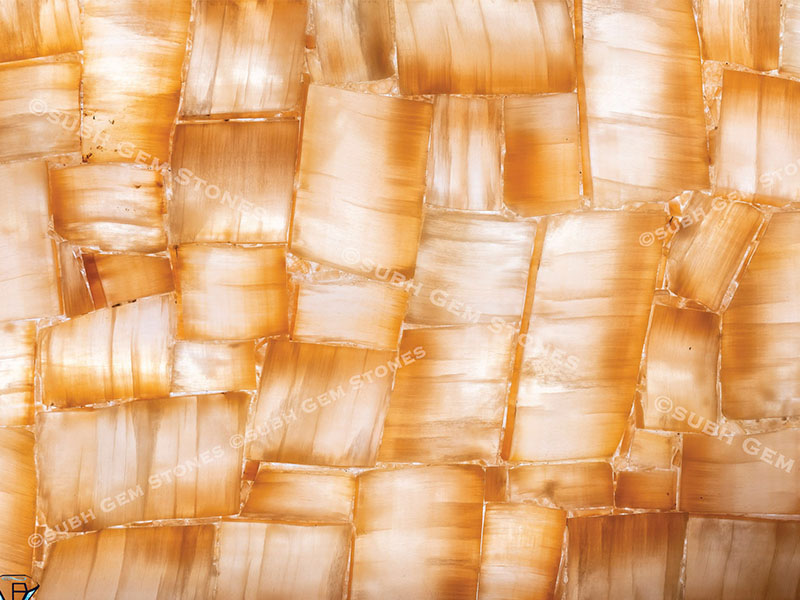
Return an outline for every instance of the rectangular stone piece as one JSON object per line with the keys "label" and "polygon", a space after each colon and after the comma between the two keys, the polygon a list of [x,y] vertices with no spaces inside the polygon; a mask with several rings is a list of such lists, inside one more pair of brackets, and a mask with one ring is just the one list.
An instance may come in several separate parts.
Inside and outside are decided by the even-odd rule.
{"label": "rectangular stone piece", "polygon": [[574,210],[581,206],[580,187],[581,170],[580,135],[578,117],[578,99],[576,93],[565,93],[540,96],[516,96],[506,98],[504,102],[504,127],[506,146],[504,169],[504,199],[506,206],[521,216],[531,217]]}
{"label": "rectangular stone piece", "polygon": [[560,510],[521,504],[489,503],[486,507],[483,532],[480,579],[478,600],[526,600],[532,598],[553,598],[562,552],[562,545],[566,523],[566,513]]}
{"label": "rectangular stone piece", "polygon": [[717,376],[720,336],[720,318],[717,314],[654,304],[647,344],[646,387],[643,398],[645,428],[676,431],[692,431],[687,422],[675,418],[674,411],[679,407],[686,414],[691,412],[711,421],[716,421],[718,417]]}
{"label": "rectangular stone piece", "polygon": [[404,364],[405,360],[391,352],[274,340],[268,343],[254,416],[247,433],[247,457],[272,462],[335,466],[371,466],[375,463],[394,372]]}
{"label": "rectangular stone piece", "polygon": [[53,216],[55,230],[68,241],[83,247],[94,247],[104,251],[119,252],[155,253],[167,249],[167,237],[164,225],[164,215],[166,211],[163,174],[159,171],[139,168],[132,165],[118,164],[82,164],[60,169],[51,169],[49,173]]}
{"label": "rectangular stone piece", "polygon": [[476,0],[468,2],[442,2],[438,0],[394,0],[400,91],[406,95],[435,94],[528,94],[571,91],[575,84],[575,53],[571,20],[565,0],[536,0],[525,2],[513,0]]}
{"label": "rectangular stone piece", "polygon": [[197,526],[143,527],[119,529],[107,529],[58,541],[51,548],[44,569],[39,596],[49,600],[73,600],[78,592],[85,598],[120,598],[193,600],[212,597],[215,581],[214,555],[216,537],[214,524]]}
{"label": "rectangular stone piece", "polygon": [[724,598],[728,600],[751,600],[757,598],[795,598],[800,585],[800,559],[797,548],[800,537],[800,524],[796,521],[780,521],[732,519],[697,517],[692,516],[688,519],[686,565],[686,598]]}
{"label": "rectangular stone piece", "polygon": [[681,568],[687,515],[676,513],[647,513],[642,514],[573,518],[568,520],[569,539],[566,596],[566,600],[596,600],[600,598],[636,598],[642,600],[660,600],[679,597]]}
{"label": "rectangular stone piece", "polygon": [[434,100],[434,108],[428,169],[428,181],[425,200],[427,204],[465,210],[496,211],[502,209],[501,172],[502,119],[502,103],[500,99],[490,98],[437,95]]}
{"label": "rectangular stone piece", "polygon": [[71,407],[122,399],[163,397],[169,395],[172,366],[172,346],[174,342],[175,302],[173,295],[147,297],[136,302],[100,310],[45,328],[40,337],[39,356],[43,388],[43,402],[48,406]]}
{"label": "rectangular stone piece", "polygon": [[255,247],[189,244],[178,247],[176,253],[175,272],[179,311],[178,335],[181,339],[198,340],[245,340],[285,333],[288,329],[288,302],[285,246],[275,245]]}
{"label": "rectangular stone piece", "polygon": [[162,519],[211,517],[238,513],[240,504],[240,477],[242,466],[241,438],[244,431],[249,398],[243,392],[221,395],[174,397],[157,400],[136,401],[104,408],[39,413],[37,420],[40,508],[48,526],[57,530],[88,531],[139,521]]}
{"label": "rectangular stone piece", "polygon": [[704,110],[700,50],[692,4],[689,0],[664,0],[655,6],[648,0],[617,0],[610,5],[608,0],[585,0],[582,7],[583,47],[583,75],[585,86],[588,139],[595,206],[613,208],[636,202],[653,201],[665,202],[685,190],[707,189],[709,185],[708,156]]}
{"label": "rectangular stone piece", "polygon": [[340,600],[345,597],[345,588],[352,533],[351,525],[327,525],[305,526],[236,520],[223,522],[220,529],[219,572],[216,597],[234,600],[249,600],[253,598],[268,600],[294,599],[311,600]]}
{"label": "rectangular stone piece", "polygon": [[738,64],[760,71],[770,71],[778,68],[781,32],[781,0],[702,0],[699,4],[699,17],[704,59]]}
{"label": "rectangular stone piece", "polygon": [[78,0],[16,0],[3,4],[3,13],[0,17],[0,63],[36,57],[53,55],[81,50],[80,4]]}
{"label": "rectangular stone piece", "polygon": [[728,419],[755,419],[771,417],[795,417],[800,415],[800,328],[800,271],[797,266],[800,259],[800,248],[797,243],[800,232],[800,213],[777,213],[772,216],[767,228],[739,282],[738,288],[728,309],[723,315],[721,372],[722,412]]}
{"label": "rectangular stone piece", "polygon": [[[0,119],[0,162],[80,152],[80,92],[81,66],[80,55],[75,53],[44,58],[0,64],[0,99],[3,109]],[[6,1],[4,7],[14,4]]]}
{"label": "rectangular stone piece", "polygon": [[172,159],[174,200],[169,210],[171,237],[174,243],[208,242],[229,243],[286,243],[292,204],[295,166],[297,155],[299,125],[297,119],[260,122],[223,122],[196,124],[179,124],[176,129]]}
{"label": "rectangular stone piece", "polygon": [[22,426],[32,424],[34,415],[34,371],[36,340],[36,321],[20,321],[0,323],[0,426]]}
{"label": "rectangular stone piece", "polygon": [[307,0],[199,0],[194,18],[193,46],[188,69],[182,111],[185,116],[218,115],[256,115],[294,108],[300,102]]}
{"label": "rectangular stone piece", "polygon": [[0,212],[3,216],[0,230],[0,321],[57,316],[62,312],[58,281],[58,267],[54,242],[48,236],[49,220],[47,169],[44,161],[27,161],[0,167]]}
{"label": "rectangular stone piece", "polygon": [[510,220],[499,216],[475,215],[428,209],[425,213],[414,275],[414,293],[410,298],[405,322],[426,325],[458,325],[477,322],[488,323],[498,321],[510,325],[521,320],[536,226],[527,222]]}
{"label": "rectangular stone piece", "polygon": [[621,439],[633,401],[661,251],[660,245],[643,246],[639,241],[643,232],[653,231],[665,221],[662,215],[650,213],[593,212],[549,217],[536,281],[530,323],[521,340],[524,345],[510,455],[511,461],[539,461],[611,457]]}
{"label": "rectangular stone piece", "polygon": [[381,267],[410,276],[414,268],[421,221],[432,105],[426,102],[354,92],[330,87],[311,85],[308,92],[291,243],[292,252],[306,259],[328,264],[347,271],[360,273],[359,264],[371,260],[372,268]]}
{"label": "rectangular stone piece", "polygon": [[566,510],[588,509],[613,506],[613,473],[609,463],[600,461],[545,465],[524,465],[509,470],[509,499],[514,502],[535,501],[546,501]]}
{"label": "rectangular stone piece", "polygon": [[400,344],[400,357],[412,355],[420,359],[398,371],[385,423],[379,458],[382,462],[413,462],[434,463],[477,460],[497,463],[506,399],[514,348],[513,339],[506,331],[494,332],[486,325],[474,324],[454,327],[406,329]]}
{"label": "rectangular stone piece", "polygon": [[180,99],[182,65],[184,60],[192,4],[191,0],[85,0],[82,17],[84,46],[84,58],[82,84],[84,122],[91,125],[92,134],[82,138],[82,154],[89,162],[137,162],[141,164],[160,165],[170,160],[170,138]]}
{"label": "rectangular stone piece", "polygon": [[352,520],[356,486],[356,479],[352,472],[331,469],[322,471],[294,470],[284,470],[268,465],[262,465],[256,476],[241,514],[245,516],[292,522],[327,523],[346,523]]}
{"label": "rectangular stone piece", "polygon": [[786,123],[797,113],[800,103],[800,83],[792,80],[734,70],[725,70],[722,82],[722,95],[715,161],[716,178],[715,185],[718,193],[739,192],[762,204],[781,206],[800,200],[800,139]]}
{"label": "rectangular stone piece", "polygon": [[0,547],[0,568],[3,574],[30,573],[33,556],[33,546],[39,543],[38,538],[32,538],[35,531],[37,503],[36,499],[37,477],[34,459],[34,433],[20,428],[0,427],[0,472],[2,476],[2,493],[0,493],[0,529],[4,541]]}
{"label": "rectangular stone piece", "polygon": [[476,596],[480,562],[480,548],[484,485],[483,469],[476,465],[452,465],[369,471],[359,477],[356,517],[356,536],[352,569],[350,597],[354,600],[380,600],[388,598],[413,598],[417,600],[474,600]]}
{"label": "rectangular stone piece", "polygon": [[697,433],[684,435],[679,508],[684,511],[709,513],[748,514],[800,514],[800,469],[796,463],[800,455],[800,430],[794,429],[751,435],[733,435],[731,430],[721,429],[716,436]]}

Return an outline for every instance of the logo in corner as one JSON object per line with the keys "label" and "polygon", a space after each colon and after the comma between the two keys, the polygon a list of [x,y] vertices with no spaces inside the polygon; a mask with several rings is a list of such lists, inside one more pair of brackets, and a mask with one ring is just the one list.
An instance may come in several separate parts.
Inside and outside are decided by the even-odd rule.
{"label": "logo in corner", "polygon": [[5,575],[0,575],[0,600],[28,600],[33,598],[40,585],[29,576],[21,574],[7,574]]}

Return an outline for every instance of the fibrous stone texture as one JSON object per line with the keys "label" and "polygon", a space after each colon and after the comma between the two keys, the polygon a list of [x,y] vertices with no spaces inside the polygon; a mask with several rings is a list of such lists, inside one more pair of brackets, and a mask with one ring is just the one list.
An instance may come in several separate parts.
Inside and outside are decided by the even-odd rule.
{"label": "fibrous stone texture", "polygon": [[446,466],[415,467],[366,473],[359,478],[351,598],[356,600],[403,597],[431,600],[442,598],[466,600],[475,598],[480,568],[480,548],[484,482],[482,469],[475,465],[452,465]]}
{"label": "fibrous stone texture", "polygon": [[691,2],[687,0],[667,0],[655,6],[647,0],[584,0],[583,5],[583,76],[585,80],[586,110],[595,206],[611,207],[645,201],[665,201],[687,189],[704,189],[708,187],[708,154],[703,109],[700,52]]}
{"label": "fibrous stone texture", "polygon": [[567,5],[564,0],[535,0],[531,2],[517,2],[513,0],[472,0],[468,2],[443,3],[436,0],[394,0],[398,56],[400,90],[407,94],[504,94],[516,93],[523,94],[572,91],[575,83],[575,60],[572,29]]}
{"label": "fibrous stone texture", "polygon": [[103,600],[800,600],[800,125],[800,0],[0,0],[0,596]]}
{"label": "fibrous stone texture", "polygon": [[798,188],[800,177],[797,160],[800,155],[800,141],[786,125],[800,103],[800,83],[780,78],[726,69],[723,76],[718,143],[716,153],[716,188],[721,192],[738,191],[763,204],[781,206],[800,199]]}
{"label": "fibrous stone texture", "polygon": [[740,283],[729,309],[723,317],[721,379],[722,383],[722,411],[728,418],[737,419],[795,416],[800,415],[800,367],[797,360],[800,343],[800,274],[797,269],[800,258],[800,214],[786,213],[773,216]]}
{"label": "fibrous stone texture", "polygon": [[136,521],[217,516],[238,513],[242,449],[233,436],[243,434],[247,407],[245,394],[232,393],[139,401],[106,408],[42,413],[37,423],[41,509],[49,526],[54,527],[76,515],[85,515],[77,530],[94,530]]}
{"label": "fibrous stone texture", "polygon": [[67,600],[75,597],[76,590],[81,590],[84,598],[118,597],[132,597],[147,599],[173,598],[183,600],[210,597],[215,582],[213,561],[216,530],[212,524],[198,526],[115,529],[108,529],[59,541],[53,547],[42,580],[40,597],[55,600]]}
{"label": "fibrous stone texture", "polygon": [[[641,232],[652,231],[664,222],[660,214],[595,212],[586,214],[552,217],[548,223],[535,288],[531,318],[525,335],[510,459],[516,461],[610,457],[620,440],[633,400],[660,252],[656,245],[642,246],[638,238]],[[558,350],[564,360],[553,360]],[[570,273],[569,279],[564,280],[563,273]],[[570,429],[570,435],[563,435],[564,429]]]}
{"label": "fibrous stone texture", "polygon": [[49,224],[47,170],[45,162],[34,161],[0,166],[0,208],[5,216],[0,225],[0,296],[3,300],[0,306],[0,321],[55,316],[61,314],[61,302],[58,285],[58,270],[55,243],[46,235]]}
{"label": "fibrous stone texture", "polygon": [[303,150],[300,161],[291,250],[301,257],[356,272],[360,263],[369,260],[373,265],[410,275],[413,268],[420,228],[432,107],[429,103],[360,93],[313,85],[309,88],[303,133]]}
{"label": "fibrous stone texture", "polygon": [[375,462],[393,374],[400,364],[393,353],[359,348],[330,346],[275,340],[268,345],[254,417],[247,435],[247,457],[266,461],[339,466],[372,466]]}
{"label": "fibrous stone texture", "polygon": [[193,50],[189,62],[183,108],[183,115],[223,115],[228,114],[247,115],[275,112],[295,107],[299,100],[303,58],[303,38],[307,7],[307,0],[198,0],[193,31]]}
{"label": "fibrous stone texture", "polygon": [[769,71],[777,68],[780,48],[781,16],[781,0],[700,0],[700,22],[702,37],[704,58],[713,60],[738,64],[760,71]]}
{"label": "fibrous stone texture", "polygon": [[211,242],[250,243],[286,243],[290,216],[299,127],[296,120],[260,122],[228,122],[205,124],[179,125],[176,130],[172,161],[176,182],[174,202],[170,208],[171,236],[174,243]]}
{"label": "fibrous stone texture", "polygon": [[136,162],[141,164],[158,165],[169,161],[170,135],[180,99],[182,63],[184,59],[191,9],[191,0],[85,0],[83,14],[84,63],[83,68],[83,120],[92,127],[92,135],[82,137],[82,152],[86,160],[93,162]]}

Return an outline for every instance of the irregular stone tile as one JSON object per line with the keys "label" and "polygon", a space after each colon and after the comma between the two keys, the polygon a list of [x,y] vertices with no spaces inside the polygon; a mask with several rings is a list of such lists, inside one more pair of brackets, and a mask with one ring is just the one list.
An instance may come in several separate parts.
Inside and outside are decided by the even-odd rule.
{"label": "irregular stone tile", "polygon": [[39,470],[39,507],[49,527],[62,531],[90,531],[132,522],[159,519],[196,518],[237,514],[240,504],[241,445],[235,442],[244,431],[249,398],[245,394],[233,393],[225,395],[191,396],[132,402],[104,408],[40,413],[37,419],[37,455]]}
{"label": "irregular stone tile", "polygon": [[434,110],[432,124],[426,196],[426,204],[466,210],[495,211],[502,209],[501,175],[502,105],[499,99],[490,98],[437,95],[434,100]]}
{"label": "irregular stone tile", "polygon": [[173,277],[169,258],[161,256],[154,256],[111,254],[88,254],[83,257],[84,263],[91,262],[91,267],[86,268],[92,280],[90,283],[95,306],[112,306],[150,296],[171,293],[174,289]]}
{"label": "irregular stone tile", "polygon": [[586,0],[582,6],[583,57],[589,149],[595,206],[614,208],[635,202],[654,201],[665,202],[685,190],[705,189],[709,187],[708,156],[699,45],[692,5],[688,0],[668,0],[655,6],[647,0],[620,0],[610,6],[607,0]]}
{"label": "irregular stone tile", "polygon": [[635,467],[643,469],[655,468],[660,469],[667,469],[671,468],[676,449],[679,435],[673,434],[664,434],[638,429],[634,432],[629,454],[630,463]]}
{"label": "irregular stone tile", "polygon": [[571,91],[575,84],[575,54],[571,21],[567,5],[563,0],[536,0],[532,2],[516,2],[512,0],[480,0],[473,2],[443,3],[436,0],[394,0],[400,91],[407,95],[430,94],[524,94]]}
{"label": "irregular stone tile", "polygon": [[179,246],[176,253],[175,272],[179,311],[178,334],[181,339],[198,340],[243,340],[275,335],[288,332],[288,303],[285,246],[275,245],[257,247],[190,245]]}
{"label": "irregular stone tile", "polygon": [[291,251],[301,257],[360,274],[359,263],[370,261],[373,267],[381,267],[410,277],[414,266],[421,223],[428,145],[432,108],[429,103],[310,85],[308,93],[293,223]]}
{"label": "irregular stone tile", "polygon": [[495,333],[485,325],[475,324],[455,327],[410,329],[404,331],[399,350],[401,356],[412,354],[421,359],[398,371],[385,423],[379,458],[383,462],[413,462],[434,463],[482,460],[491,463],[497,462],[506,401],[507,389],[514,349],[513,338],[505,331]]}
{"label": "irregular stone tile", "polygon": [[307,0],[200,0],[197,4],[194,24],[193,43],[184,94],[183,114],[189,116],[235,114],[242,115],[277,111],[294,108],[300,102],[304,36],[307,8]]}
{"label": "irregular stone tile", "polygon": [[373,466],[375,462],[394,372],[415,359],[413,353],[398,357],[393,353],[349,347],[328,346],[275,340],[268,343],[255,412],[246,437],[248,458],[274,462],[336,466]]}
{"label": "irregular stone tile", "polygon": [[129,161],[156,166],[168,162],[170,137],[180,100],[181,78],[192,4],[191,0],[85,0],[82,17],[84,48],[84,59],[82,79],[83,121],[91,124],[94,135],[82,138],[82,154],[90,162],[108,162]]}
{"label": "irregular stone tile", "polygon": [[[64,312],[67,317],[74,317],[86,314],[96,308],[90,290],[87,271],[79,248],[67,242],[59,242],[58,247],[58,265],[60,276],[60,290],[64,305]],[[102,302],[101,306],[106,305]]]}
{"label": "irregular stone tile", "polygon": [[773,215],[764,235],[743,275],[729,308],[723,315],[721,376],[722,392],[722,411],[729,419],[750,419],[800,415],[800,365],[797,360],[800,343],[800,276],[797,266],[800,255],[799,233],[800,229],[800,213],[779,213]]}
{"label": "irregular stone tile", "polygon": [[181,124],[177,126],[172,158],[174,197],[169,213],[171,237],[174,243],[209,242],[252,243],[286,243],[291,209],[299,126],[297,120],[260,122],[223,122],[204,124]]}
{"label": "irregular stone tile", "polygon": [[739,202],[730,202],[720,197],[713,198],[694,198],[687,207],[685,225],[676,234],[670,248],[667,263],[667,284],[670,290],[685,298],[697,301],[714,311],[718,311],[722,306],[730,285],[740,268],[748,250],[764,220],[762,214],[752,206]]}
{"label": "irregular stone tile", "polygon": [[483,470],[477,465],[451,465],[371,471],[359,476],[355,521],[356,534],[351,581],[350,597],[355,600],[394,598],[473,600],[476,596],[480,563],[480,548],[484,482]]}
{"label": "irregular stone tile", "polygon": [[163,177],[159,171],[143,169],[128,165],[83,164],[71,167],[50,170],[50,189],[55,231],[74,244],[85,247],[95,247],[105,251],[151,253],[166,250],[167,238],[164,226],[165,203]]}
{"label": "irregular stone tile", "polygon": [[[523,362],[520,372],[510,456],[511,461],[535,461],[607,457],[612,455],[620,442],[633,401],[661,249],[658,245],[644,246],[638,242],[642,232],[651,232],[663,222],[663,215],[648,213],[593,212],[549,218],[536,281],[530,322],[524,338]],[[552,358],[557,353],[567,357],[554,367]]]}
{"label": "irregular stone tile", "polygon": [[41,335],[39,345],[39,357],[45,406],[71,407],[114,400],[138,398],[158,398],[169,394],[172,365],[172,348],[174,337],[174,298],[170,296],[156,296],[133,303],[100,310],[45,328]]}

